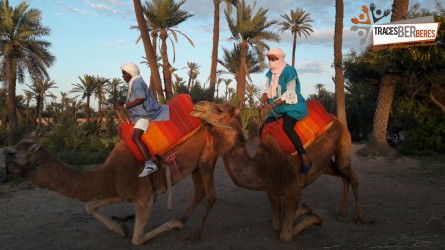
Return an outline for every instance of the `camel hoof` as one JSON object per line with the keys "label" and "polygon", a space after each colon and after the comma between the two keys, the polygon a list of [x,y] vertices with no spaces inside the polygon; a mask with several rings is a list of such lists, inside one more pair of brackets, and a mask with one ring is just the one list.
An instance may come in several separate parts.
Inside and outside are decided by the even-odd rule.
{"label": "camel hoof", "polygon": [[194,232],[193,234],[187,237],[186,237],[185,241],[189,244],[194,244],[198,242],[201,238],[200,233],[198,232]]}
{"label": "camel hoof", "polygon": [[129,235],[129,229],[126,223],[122,223],[121,225],[120,223],[120,228],[123,234],[122,236],[125,238]]}
{"label": "camel hoof", "polygon": [[359,225],[369,224],[373,224],[375,222],[372,220],[367,221],[362,218],[356,218],[355,217],[354,222]]}
{"label": "camel hoof", "polygon": [[170,221],[171,225],[170,223],[170,228],[175,228],[182,229],[184,226],[183,222],[181,222],[181,221],[174,218],[173,217]]}
{"label": "camel hoof", "polygon": [[312,213],[312,211],[310,207],[309,207],[305,204],[301,204],[301,208],[305,213],[307,215],[311,215]]}
{"label": "camel hoof", "polygon": [[311,216],[313,221],[313,225],[320,226],[324,223],[323,222],[321,218],[320,216],[319,218],[319,216],[315,214],[311,214],[310,216]]}

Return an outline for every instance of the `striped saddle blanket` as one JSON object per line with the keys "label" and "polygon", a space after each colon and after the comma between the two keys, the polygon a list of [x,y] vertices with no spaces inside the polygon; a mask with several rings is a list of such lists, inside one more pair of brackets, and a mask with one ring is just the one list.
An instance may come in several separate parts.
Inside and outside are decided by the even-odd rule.
{"label": "striped saddle blanket", "polygon": [[[147,146],[153,159],[156,154],[163,155],[177,145],[185,141],[198,131],[201,123],[199,119],[190,115],[193,109],[193,104],[190,96],[186,94],[180,94],[168,102],[170,117],[170,119],[166,121],[150,121],[149,128],[142,136],[142,140]],[[119,127],[119,134],[121,139],[124,140],[127,145],[139,161],[143,162],[144,158],[135,144],[132,140],[133,129],[134,125],[132,121],[128,120],[121,123]]]}
{"label": "striped saddle blanket", "polygon": [[[333,124],[334,116],[328,113],[320,102],[316,100],[310,100],[306,102],[309,114],[309,115],[302,120],[297,122],[294,128],[301,140],[305,149],[317,138],[328,130]],[[289,154],[297,154],[296,150],[294,146],[282,128],[283,120],[279,118],[277,122],[272,122],[266,125],[263,130],[261,137],[262,138],[270,134],[278,143],[285,152]]]}

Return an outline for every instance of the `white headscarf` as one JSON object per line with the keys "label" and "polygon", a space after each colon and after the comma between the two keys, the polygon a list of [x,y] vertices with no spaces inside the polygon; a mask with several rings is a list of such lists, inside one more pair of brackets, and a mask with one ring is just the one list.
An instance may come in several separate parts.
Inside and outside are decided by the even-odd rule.
{"label": "white headscarf", "polygon": [[135,63],[130,62],[123,64],[121,67],[121,69],[131,75],[132,77],[128,83],[128,85],[127,100],[129,100],[130,99],[131,89],[133,81],[138,78],[141,78],[140,73],[140,71],[138,67]]}
{"label": "white headscarf", "polygon": [[271,68],[272,76],[269,91],[267,92],[268,98],[274,98],[276,95],[276,91],[278,84],[279,78],[287,63],[284,61],[285,55],[285,53],[279,48],[271,48],[267,53],[267,55],[273,55],[279,58],[278,59],[278,60],[269,62]]}

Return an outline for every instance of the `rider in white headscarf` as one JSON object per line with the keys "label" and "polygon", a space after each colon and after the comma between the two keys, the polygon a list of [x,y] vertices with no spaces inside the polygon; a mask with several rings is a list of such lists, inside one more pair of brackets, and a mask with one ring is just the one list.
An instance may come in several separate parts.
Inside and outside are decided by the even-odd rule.
{"label": "rider in white headscarf", "polygon": [[259,107],[259,110],[266,109],[271,109],[272,111],[260,129],[260,136],[265,125],[275,120],[276,119],[283,118],[283,129],[294,145],[302,161],[302,168],[301,172],[305,174],[309,172],[311,165],[301,141],[294,129],[296,122],[303,119],[308,113],[305,100],[301,94],[300,88],[300,84],[296,70],[285,62],[285,53],[279,48],[273,48],[268,51],[267,55],[271,69],[266,74],[266,87],[263,93],[262,103]]}
{"label": "rider in white headscarf", "polygon": [[122,65],[121,67],[123,79],[128,83],[127,99],[125,104],[116,104],[115,108],[119,110],[127,109],[131,119],[135,124],[132,138],[145,159],[145,166],[139,177],[143,177],[156,171],[157,167],[153,162],[146,144],[142,141],[141,136],[147,131],[150,121],[160,121],[169,119],[169,109],[167,105],[158,105],[143,79],[140,75],[140,71],[137,65],[131,62]]}

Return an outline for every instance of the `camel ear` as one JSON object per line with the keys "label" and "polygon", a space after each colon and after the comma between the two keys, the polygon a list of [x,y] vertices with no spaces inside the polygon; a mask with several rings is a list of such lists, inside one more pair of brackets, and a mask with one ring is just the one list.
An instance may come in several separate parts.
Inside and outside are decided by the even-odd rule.
{"label": "camel ear", "polygon": [[233,110],[233,116],[236,117],[240,115],[241,109],[237,108]]}
{"label": "camel ear", "polygon": [[39,144],[34,144],[28,149],[28,153],[30,154],[35,153],[38,149],[39,151],[40,146]]}

